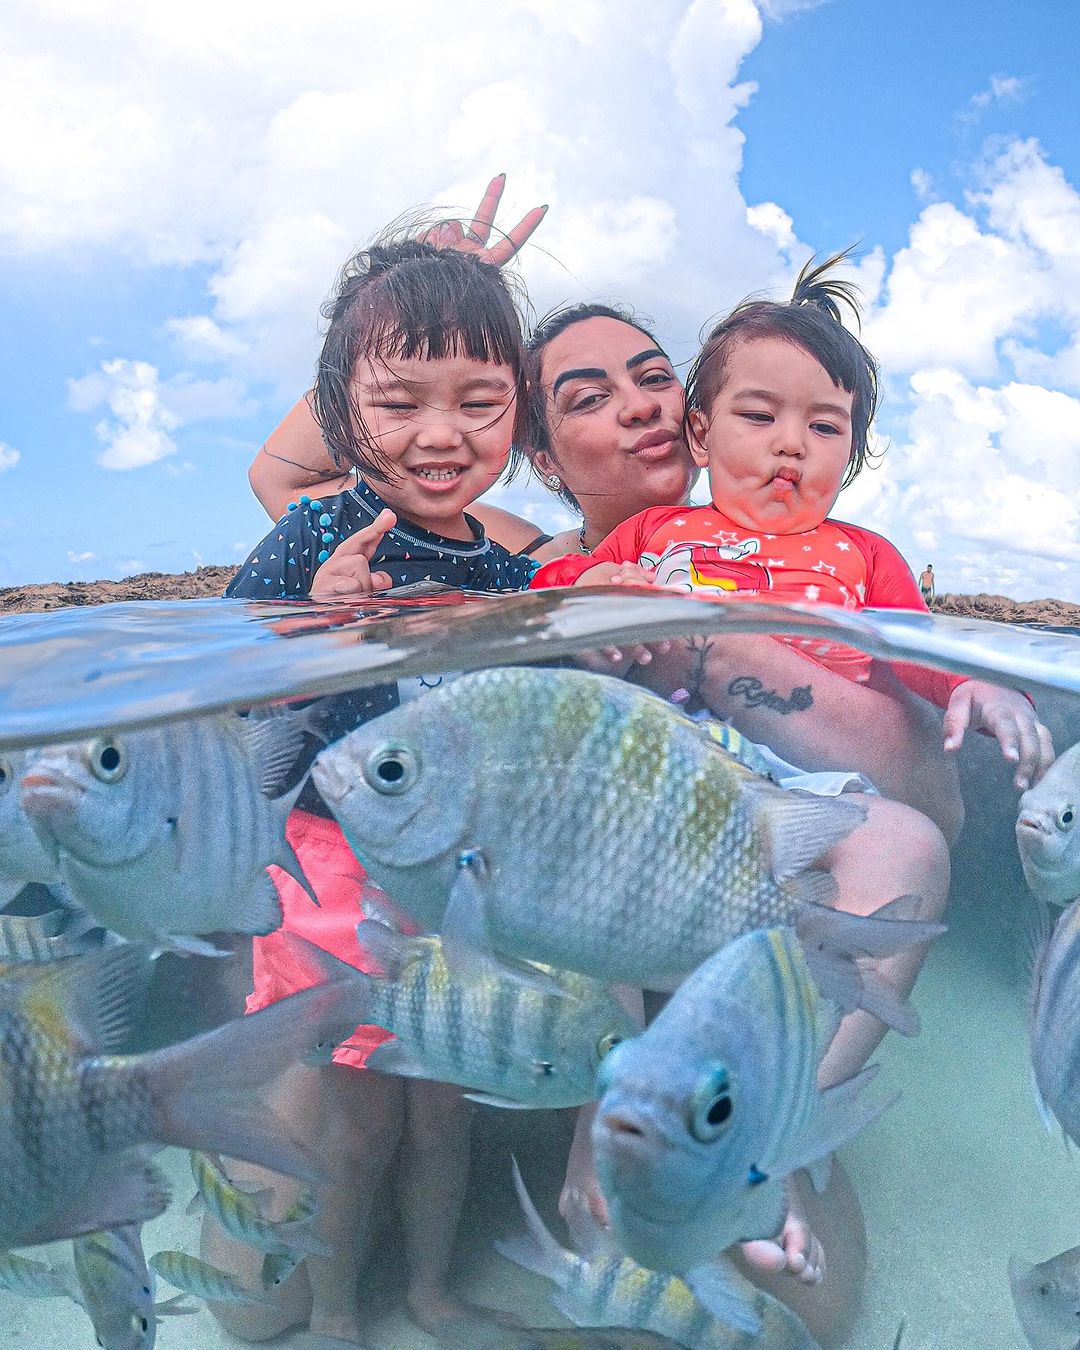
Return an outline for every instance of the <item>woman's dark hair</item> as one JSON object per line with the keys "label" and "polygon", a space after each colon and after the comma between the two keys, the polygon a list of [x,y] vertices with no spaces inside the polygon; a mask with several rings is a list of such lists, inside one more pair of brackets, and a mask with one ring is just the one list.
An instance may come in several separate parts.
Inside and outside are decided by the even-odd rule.
{"label": "woman's dark hair", "polygon": [[404,359],[464,356],[479,361],[507,364],[514,372],[518,391],[513,439],[520,439],[526,424],[527,386],[520,317],[506,279],[500,268],[465,253],[411,239],[383,239],[349,259],[342,269],[335,292],[321,309],[328,326],[318,363],[312,405],[326,445],[336,463],[350,463],[371,479],[385,481],[395,473],[374,443],[351,393],[356,364],[362,358]]}
{"label": "woman's dark hair", "polygon": [[790,301],[774,302],[747,298],[709,332],[702,349],[692,366],[686,384],[688,418],[683,430],[689,435],[689,412],[695,409],[707,414],[725,382],[730,355],[740,343],[777,337],[796,345],[818,360],[837,386],[852,394],[852,452],[841,486],[851,483],[872,456],[868,446],[869,429],[879,400],[878,366],[874,357],[843,324],[841,305],[848,307],[859,323],[858,288],[852,283],[826,274],[849,256],[851,249],[832,255],[816,266],[812,257],[800,272]]}
{"label": "woman's dark hair", "polygon": [[[662,350],[656,338],[632,311],[622,306],[584,302],[560,307],[551,311],[541,319],[526,342],[529,390],[528,409],[524,444],[519,451],[515,447],[515,472],[522,458],[533,464],[538,453],[545,452],[559,463],[553,449],[547,414],[546,397],[541,378],[543,352],[549,344],[571,326],[595,318],[609,318],[625,324],[642,333],[658,350]],[[564,483],[556,494],[562,502],[579,515],[583,514],[580,504]]]}

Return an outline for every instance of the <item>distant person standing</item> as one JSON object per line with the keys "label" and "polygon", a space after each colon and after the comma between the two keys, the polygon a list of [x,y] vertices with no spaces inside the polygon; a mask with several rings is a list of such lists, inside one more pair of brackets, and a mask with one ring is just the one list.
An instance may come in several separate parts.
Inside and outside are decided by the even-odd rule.
{"label": "distant person standing", "polygon": [[923,599],[929,607],[935,598],[935,579],[932,565],[928,563],[919,578],[919,586]]}

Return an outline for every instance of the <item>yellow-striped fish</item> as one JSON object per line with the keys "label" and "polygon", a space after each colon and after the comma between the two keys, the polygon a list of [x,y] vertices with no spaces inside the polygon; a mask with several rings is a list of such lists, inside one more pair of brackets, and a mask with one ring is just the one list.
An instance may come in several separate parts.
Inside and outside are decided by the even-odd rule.
{"label": "yellow-striped fish", "polygon": [[156,1337],[156,1324],[160,1316],[194,1313],[195,1307],[179,1306],[180,1295],[159,1304],[154,1302],[154,1283],[143,1254],[140,1225],[125,1225],[75,1239],[72,1245],[74,1264],[83,1306],[90,1317],[99,1346],[104,1350],[152,1350]]}
{"label": "yellow-striped fish", "polygon": [[27,1298],[73,1297],[71,1286],[65,1276],[47,1263],[23,1257],[13,1252],[5,1252],[0,1255],[0,1289]]}
{"label": "yellow-striped fish", "polygon": [[58,907],[38,915],[0,914],[0,966],[23,964],[39,964],[57,961],[90,949],[85,937],[96,925],[92,919],[78,911]]}
{"label": "yellow-striped fish", "polygon": [[639,1026],[601,982],[574,973],[540,968],[547,987],[540,989],[513,973],[485,964],[459,975],[448,969],[439,937],[408,937],[379,922],[367,919],[357,927],[358,940],[384,971],[382,976],[363,976],[371,995],[366,1020],[393,1032],[396,1038],[377,1047],[368,1058],[369,1066],[384,1072],[454,1083],[472,1089],[468,1096],[497,1106],[570,1107],[593,1099],[596,1094],[596,1071],[604,1055],[619,1041],[638,1032]]}
{"label": "yellow-striped fish", "polygon": [[209,1302],[229,1304],[271,1304],[274,1298],[264,1290],[248,1290],[233,1276],[193,1256],[177,1251],[168,1250],[156,1253],[150,1258],[149,1267],[168,1283],[184,1292]]}
{"label": "yellow-striped fish", "polygon": [[241,1190],[231,1182],[219,1164],[205,1152],[193,1151],[190,1158],[192,1174],[207,1210],[231,1237],[265,1252],[285,1256],[293,1253],[329,1255],[331,1249],[315,1237],[312,1227],[319,1211],[313,1193],[306,1192],[297,1199],[286,1216],[277,1221],[267,1219],[262,1214],[259,1198]]}
{"label": "yellow-striped fish", "polygon": [[634,1259],[653,1269],[688,1273],[736,1241],[775,1237],[787,1213],[784,1179],[796,1169],[820,1164],[886,1109],[893,1099],[862,1103],[856,1096],[877,1070],[866,1069],[848,1081],[821,1091],[817,1085],[818,1066],[836,1028],[836,1013],[819,998],[798,941],[790,928],[749,933],[715,954],[685,981],[641,1036],[616,1048],[600,1068],[601,1100],[591,1132],[597,1169],[617,1240]]}
{"label": "yellow-striped fish", "polygon": [[[513,1165],[515,1187],[527,1225],[526,1235],[496,1242],[496,1249],[504,1256],[556,1284],[560,1292],[551,1299],[561,1313],[580,1326],[637,1328],[667,1337],[685,1350],[792,1350],[819,1350],[796,1314],[740,1277],[727,1263],[712,1262],[693,1290],[680,1278],[645,1269],[614,1249],[594,1219],[587,1248],[581,1255],[562,1247],[547,1230],[524,1187],[516,1161]],[[582,1233],[583,1215],[575,1225],[575,1233]]]}
{"label": "yellow-striped fish", "polygon": [[853,800],[785,790],[745,767],[698,725],[655,696],[613,678],[568,669],[500,668],[469,674],[366,724],[318,754],[313,779],[375,883],[427,927],[441,933],[454,969],[463,969],[485,951],[653,989],[672,989],[707,957],[742,933],[772,925],[791,924],[807,942],[823,992],[845,1008],[866,1007],[899,1029],[914,1030],[914,1013],[885,983],[857,966],[853,957],[903,950],[942,931],[937,925],[898,921],[919,912],[915,897],[901,897],[885,915],[862,918],[831,909],[837,885],[817,863],[865,818],[865,807]]}

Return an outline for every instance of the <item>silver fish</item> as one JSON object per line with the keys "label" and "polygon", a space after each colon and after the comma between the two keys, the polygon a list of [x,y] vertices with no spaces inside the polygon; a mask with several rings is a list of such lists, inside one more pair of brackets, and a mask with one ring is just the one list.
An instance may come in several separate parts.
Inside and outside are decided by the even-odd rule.
{"label": "silver fish", "polygon": [[894,922],[917,913],[918,899],[903,896],[867,920],[829,908],[837,885],[815,862],[865,818],[865,808],[854,801],[784,790],[750,771],[715,743],[710,733],[659,699],[618,680],[579,671],[503,667],[465,676],[363,726],[320,753],[312,769],[315,782],[374,881],[425,925],[440,932],[455,970],[484,950],[653,989],[671,989],[706,957],[741,933],[771,924],[793,924],[806,940],[824,991],[844,1008],[866,1007],[897,1028],[915,1030],[914,1013],[881,980],[857,967],[852,956],[902,950],[942,931],[937,925]]}
{"label": "silver fish", "polygon": [[0,755],[0,904],[8,904],[30,881],[48,885],[60,882],[59,871],[55,855],[42,844],[20,802],[19,782],[37,751],[7,751]]}
{"label": "silver fish", "polygon": [[170,1193],[158,1171],[133,1161],[132,1148],[152,1142],[219,1151],[315,1182],[321,1176],[304,1147],[290,1138],[254,1092],[311,1049],[331,1026],[340,1026],[356,996],[348,980],[331,981],[287,998],[265,1010],[161,1050],[133,1056],[101,1055],[123,1035],[131,991],[145,967],[145,954],[130,943],[47,966],[21,967],[0,977],[0,1156],[4,1161],[4,1183],[0,1190],[0,1249],[44,1242],[154,1217],[165,1208]]}
{"label": "silver fish", "polygon": [[[686,1350],[799,1350],[819,1350],[801,1321],[783,1305],[757,1289],[720,1260],[701,1272],[695,1291],[677,1277],[644,1269],[615,1249],[594,1219],[591,1224],[591,1239],[582,1255],[562,1247],[547,1229],[527,1193],[515,1162],[514,1183],[527,1225],[526,1235],[496,1242],[496,1249],[505,1257],[555,1283],[561,1291],[551,1299],[560,1312],[577,1325],[635,1327],[667,1337]],[[585,1216],[576,1216],[575,1234],[586,1234]]]}
{"label": "silver fish", "polygon": [[597,1170],[616,1238],[631,1257],[651,1269],[688,1273],[737,1241],[773,1237],[780,1231],[787,1211],[784,1179],[798,1168],[818,1165],[818,1180],[831,1153],[877,1117],[894,1099],[863,1105],[854,1099],[876,1071],[871,1068],[823,1092],[817,1086],[817,1068],[836,1028],[836,1015],[817,994],[799,943],[790,928],[749,933],[718,952],[688,978],[642,1035],[615,1048],[600,1068],[601,1095],[592,1133]]}
{"label": "silver fish", "polygon": [[87,934],[97,927],[94,920],[80,911],[59,907],[38,915],[22,915],[0,914],[0,966],[32,963],[48,963],[78,954],[88,949]]}
{"label": "silver fish", "polygon": [[1026,881],[1033,894],[1039,899],[1062,905],[1080,896],[1080,742],[1059,756],[1041,780],[1020,797],[1016,833],[1017,844]]}
{"label": "silver fish", "polygon": [[377,1047],[368,1058],[369,1066],[383,1072],[455,1083],[472,1090],[468,1097],[499,1106],[570,1107],[595,1098],[597,1070],[604,1055],[620,1041],[641,1029],[601,982],[570,972],[538,968],[551,982],[551,991],[538,989],[511,973],[486,965],[457,977],[447,966],[438,937],[408,937],[370,919],[357,926],[358,940],[384,971],[383,976],[361,976],[371,992],[367,1021],[393,1032],[396,1038]]}
{"label": "silver fish", "polygon": [[204,1152],[192,1151],[191,1168],[198,1190],[207,1210],[230,1236],[260,1250],[282,1256],[309,1253],[328,1255],[331,1250],[314,1236],[313,1226],[319,1212],[314,1195],[303,1193],[283,1218],[276,1221],[265,1218],[262,1213],[259,1198],[241,1190],[229,1180],[219,1163]]}
{"label": "silver fish", "polygon": [[210,1302],[234,1304],[270,1304],[274,1299],[264,1290],[248,1290],[233,1276],[195,1257],[176,1251],[161,1251],[151,1257],[149,1263],[151,1268],[171,1285],[187,1293]]}
{"label": "silver fish", "polygon": [[1035,1350],[1079,1350],[1080,1340],[1080,1247],[1063,1252],[1042,1263],[1027,1265],[1014,1256],[1009,1262],[1010,1287],[1017,1315],[1029,1344]]}
{"label": "silver fish", "polygon": [[64,1275],[47,1263],[22,1257],[12,1252],[5,1252],[0,1255],[0,1289],[27,1298],[74,1297],[69,1282]]}
{"label": "silver fish", "polygon": [[280,902],[266,866],[276,864],[302,880],[303,872],[284,836],[285,820],[301,786],[275,797],[295,762],[307,724],[302,716],[260,718],[222,714],[40,751],[21,779],[20,803],[76,902],[103,926],[127,938],[181,950],[210,951],[198,935],[221,931],[264,935],[280,926]]}
{"label": "silver fish", "polygon": [[73,1257],[82,1305],[90,1317],[98,1343],[105,1350],[152,1350],[156,1339],[156,1325],[161,1316],[195,1313],[195,1307],[179,1305],[181,1296],[156,1304],[154,1298],[154,1280],[147,1267],[142,1245],[140,1225],[132,1224],[98,1232],[73,1240]]}
{"label": "silver fish", "polygon": [[1029,1005],[1029,1042],[1034,1079],[1044,1116],[1049,1121],[1048,1112],[1056,1118],[1069,1138],[1080,1144],[1080,990],[1080,903],[1079,899],[1062,911],[1047,942],[1036,959]]}

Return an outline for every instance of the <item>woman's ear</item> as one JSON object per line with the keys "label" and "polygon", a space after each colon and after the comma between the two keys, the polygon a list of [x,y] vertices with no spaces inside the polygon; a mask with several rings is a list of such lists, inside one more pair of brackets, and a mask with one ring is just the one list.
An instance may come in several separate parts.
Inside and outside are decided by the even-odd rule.
{"label": "woman's ear", "polygon": [[700,468],[708,468],[708,453],[705,441],[708,431],[708,419],[700,409],[689,409],[687,417],[688,433],[687,439],[689,450],[696,465]]}
{"label": "woman's ear", "polygon": [[553,474],[561,474],[561,469],[547,451],[540,451],[533,456],[531,462],[535,474],[542,480]]}

